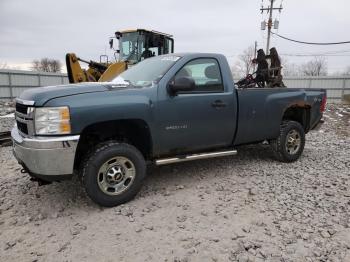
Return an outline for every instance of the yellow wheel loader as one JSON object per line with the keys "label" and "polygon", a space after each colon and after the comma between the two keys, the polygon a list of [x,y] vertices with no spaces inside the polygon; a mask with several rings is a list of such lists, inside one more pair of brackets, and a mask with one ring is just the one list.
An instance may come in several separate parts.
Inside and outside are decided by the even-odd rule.
{"label": "yellow wheel loader", "polygon": [[[89,82],[105,82],[111,80],[131,66],[141,61],[150,57],[166,54],[174,52],[174,41],[171,35],[151,30],[139,29],[132,30],[116,31],[115,37],[111,38],[109,42],[111,49],[115,50],[115,62],[109,62],[108,57],[104,55],[100,56],[100,62],[88,61],[82,59],[78,57],[73,53],[66,54],[66,61],[67,71],[70,83]],[[116,51],[113,46],[115,38],[118,41],[119,47]],[[88,64],[88,69],[84,69],[81,67],[80,62]],[[106,61],[102,62],[103,57],[105,57]]]}

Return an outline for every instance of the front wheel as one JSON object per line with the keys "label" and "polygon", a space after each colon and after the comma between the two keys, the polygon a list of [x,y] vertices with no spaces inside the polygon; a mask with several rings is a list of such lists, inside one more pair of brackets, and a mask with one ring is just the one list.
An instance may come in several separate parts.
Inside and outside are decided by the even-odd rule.
{"label": "front wheel", "polygon": [[99,205],[109,207],[116,206],[129,201],[134,198],[141,188],[143,180],[146,174],[146,163],[141,153],[134,146],[127,144],[110,141],[99,144],[84,160],[82,168],[82,179],[87,193],[90,198]]}
{"label": "front wheel", "polygon": [[282,162],[293,162],[297,160],[301,155],[303,151],[305,144],[305,133],[303,128],[299,122],[293,121],[285,121],[281,124],[279,137],[270,143],[276,159]]}

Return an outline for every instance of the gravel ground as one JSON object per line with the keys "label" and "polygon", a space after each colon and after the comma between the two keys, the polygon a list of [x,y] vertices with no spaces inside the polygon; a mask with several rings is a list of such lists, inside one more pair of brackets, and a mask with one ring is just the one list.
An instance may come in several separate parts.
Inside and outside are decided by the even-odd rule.
{"label": "gravel ground", "polygon": [[308,133],[304,153],[300,160],[291,164],[280,163],[273,160],[268,146],[260,145],[238,147],[238,156],[192,162],[151,169],[140,194],[130,203],[114,208],[102,208],[90,202],[78,181],[68,181],[40,187],[20,172],[21,167],[15,161],[10,147],[0,148],[0,261],[7,261],[350,261],[350,107],[338,107],[330,105],[325,116],[326,122],[320,130]]}
{"label": "gravel ground", "polygon": [[0,132],[2,132],[9,131],[13,126],[14,120],[14,116],[13,114],[15,110],[14,106],[14,102],[10,101],[8,101],[0,100]]}

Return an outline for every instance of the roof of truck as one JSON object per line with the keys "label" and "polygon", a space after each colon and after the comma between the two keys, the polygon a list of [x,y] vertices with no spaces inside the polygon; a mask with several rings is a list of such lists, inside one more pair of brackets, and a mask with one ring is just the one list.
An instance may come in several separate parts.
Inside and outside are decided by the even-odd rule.
{"label": "roof of truck", "polygon": [[161,56],[178,56],[182,57],[187,56],[192,56],[207,57],[212,57],[219,56],[226,57],[222,54],[218,53],[199,52],[180,52],[178,53],[172,53],[160,55]]}
{"label": "roof of truck", "polygon": [[169,37],[173,38],[172,37],[174,36],[166,33],[163,33],[158,31],[145,29],[139,28],[137,29],[129,29],[117,31],[117,32],[124,33],[130,33],[139,31],[143,31],[150,32],[156,34],[163,35]]}

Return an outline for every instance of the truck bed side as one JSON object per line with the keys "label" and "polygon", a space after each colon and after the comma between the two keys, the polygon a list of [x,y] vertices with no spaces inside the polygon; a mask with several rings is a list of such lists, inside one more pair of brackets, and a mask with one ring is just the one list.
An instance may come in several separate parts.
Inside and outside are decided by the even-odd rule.
{"label": "truck bed side", "polygon": [[238,108],[238,126],[234,144],[236,145],[261,141],[275,138],[279,135],[280,125],[284,118],[292,119],[301,118],[306,133],[318,123],[322,116],[320,109],[321,104],[325,91],[321,89],[307,89],[267,88],[257,88],[255,89],[241,89],[237,90],[239,103]]}

